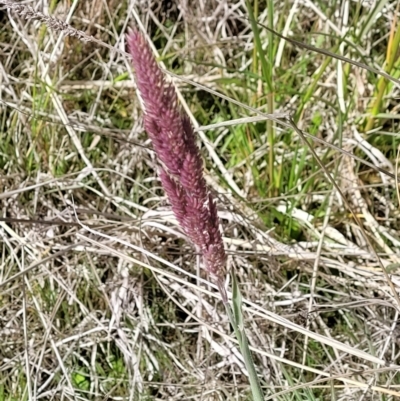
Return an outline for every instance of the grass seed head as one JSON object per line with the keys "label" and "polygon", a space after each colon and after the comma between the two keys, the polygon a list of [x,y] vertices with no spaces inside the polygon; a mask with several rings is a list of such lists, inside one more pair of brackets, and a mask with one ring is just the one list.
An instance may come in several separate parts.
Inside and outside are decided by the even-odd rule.
{"label": "grass seed head", "polygon": [[145,128],[153,143],[155,152],[163,167],[159,168],[161,182],[171,204],[173,212],[185,233],[200,250],[208,273],[218,280],[221,278],[223,267],[227,261],[219,228],[219,222],[215,202],[207,188],[203,173],[203,163],[197,146],[193,129],[188,117],[182,114],[178,104],[178,100],[173,86],[165,81],[163,72],[159,68],[153,55],[143,36],[135,30],[128,35],[128,48],[133,60],[139,92],[143,101],[145,112],[144,122]]}

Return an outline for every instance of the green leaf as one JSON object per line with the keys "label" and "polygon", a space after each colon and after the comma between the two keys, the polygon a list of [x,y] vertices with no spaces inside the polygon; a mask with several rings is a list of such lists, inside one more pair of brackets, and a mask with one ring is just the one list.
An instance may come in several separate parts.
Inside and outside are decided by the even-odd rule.
{"label": "green leaf", "polygon": [[239,330],[243,330],[243,316],[241,308],[242,306],[242,298],[236,277],[235,273],[232,270],[232,294],[233,308],[235,321],[237,326],[238,326]]}

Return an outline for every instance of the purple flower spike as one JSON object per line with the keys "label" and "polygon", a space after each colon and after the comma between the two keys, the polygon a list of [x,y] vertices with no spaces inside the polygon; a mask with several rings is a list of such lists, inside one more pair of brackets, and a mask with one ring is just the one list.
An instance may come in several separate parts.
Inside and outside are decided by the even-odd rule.
{"label": "purple flower spike", "polygon": [[157,156],[161,162],[160,175],[162,185],[172,206],[172,210],[185,233],[200,250],[203,257],[207,272],[216,279],[222,295],[222,273],[226,260],[215,203],[207,188],[203,173],[203,163],[195,139],[195,135],[192,127],[189,118],[181,113],[175,91],[172,85],[166,83],[162,72],[158,66],[152,53],[143,36],[135,30],[127,36],[128,48],[131,55],[136,74],[137,83],[145,108],[144,126],[152,142]]}

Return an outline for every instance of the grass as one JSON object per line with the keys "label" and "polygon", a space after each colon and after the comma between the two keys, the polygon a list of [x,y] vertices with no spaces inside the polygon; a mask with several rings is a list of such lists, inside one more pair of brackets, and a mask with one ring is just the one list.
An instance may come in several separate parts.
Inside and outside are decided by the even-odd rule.
{"label": "grass", "polygon": [[[219,1],[199,2],[189,10],[179,1],[168,9],[130,1],[69,2],[62,0],[37,10],[64,20],[72,9],[70,24],[106,44],[122,49],[127,26],[144,26],[167,70],[172,72],[184,106],[196,124],[209,186],[217,196],[230,270],[234,268],[243,298],[244,324],[266,399],[283,400],[396,400],[400,395],[397,359],[399,354],[398,303],[400,236],[397,170],[399,146],[397,104],[398,90],[399,13],[397,1],[381,0],[368,7],[366,2],[246,2]],[[247,375],[223,305],[200,267],[201,261],[179,229],[161,189],[151,145],[142,127],[142,113],[135,89],[130,63],[124,52],[115,52],[95,41],[85,43],[72,36],[59,40],[60,34],[35,21],[28,22],[12,12],[0,11],[0,201],[2,211],[0,225],[0,400],[70,399],[75,400],[251,400]],[[275,112],[275,120],[264,117]]]}

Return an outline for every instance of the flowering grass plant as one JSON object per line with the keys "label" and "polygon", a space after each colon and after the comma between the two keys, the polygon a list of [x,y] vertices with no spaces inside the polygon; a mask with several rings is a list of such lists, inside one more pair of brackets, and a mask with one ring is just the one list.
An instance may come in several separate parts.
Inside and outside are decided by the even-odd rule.
{"label": "flowering grass plant", "polygon": [[127,36],[129,50],[135,69],[138,89],[142,99],[145,113],[144,120],[144,126],[152,142],[160,164],[159,173],[162,184],[170,202],[174,213],[180,225],[188,237],[201,252],[207,272],[215,280],[226,308],[229,318],[234,330],[249,373],[252,392],[255,400],[259,401],[264,400],[244,329],[241,296],[235,276],[233,276],[233,311],[229,305],[226,291],[223,285],[223,274],[226,261],[226,256],[219,227],[219,220],[215,202],[207,188],[203,173],[203,164],[197,144],[194,132],[188,117],[182,114],[178,105],[178,100],[173,85],[166,83],[164,76],[143,36],[135,30]]}

